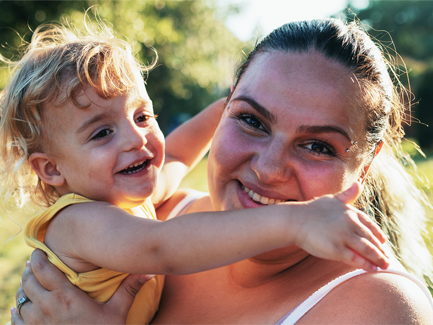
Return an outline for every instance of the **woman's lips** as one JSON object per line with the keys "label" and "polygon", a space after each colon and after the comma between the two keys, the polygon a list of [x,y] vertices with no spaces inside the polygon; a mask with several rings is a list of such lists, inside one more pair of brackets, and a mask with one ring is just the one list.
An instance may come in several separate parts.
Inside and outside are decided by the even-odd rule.
{"label": "woman's lips", "polygon": [[283,200],[275,199],[266,197],[259,194],[255,192],[247,187],[243,185],[242,185],[244,192],[247,193],[250,198],[254,201],[260,203],[264,205],[272,205],[278,203],[284,202]]}
{"label": "woman's lips", "polygon": [[243,207],[244,208],[253,208],[261,206],[268,205],[276,204],[281,202],[285,202],[285,200],[276,199],[274,198],[266,197],[255,192],[241,183],[242,182],[238,182],[237,191],[236,189],[238,200]]}

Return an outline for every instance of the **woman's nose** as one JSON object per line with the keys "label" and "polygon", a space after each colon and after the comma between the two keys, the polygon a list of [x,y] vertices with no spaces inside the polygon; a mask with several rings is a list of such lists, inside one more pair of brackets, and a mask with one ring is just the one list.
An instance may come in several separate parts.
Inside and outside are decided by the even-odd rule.
{"label": "woman's nose", "polygon": [[261,182],[268,184],[280,182],[287,182],[291,176],[292,172],[292,168],[290,162],[290,158],[287,150],[282,144],[276,143],[278,144],[272,144],[263,149],[265,150],[258,151],[251,161],[251,167]]}
{"label": "woman's nose", "polygon": [[123,135],[124,151],[128,151],[136,149],[140,149],[144,146],[146,145],[147,141],[145,132],[143,128],[141,128],[134,124],[130,123],[127,123],[129,124],[125,127],[125,131]]}

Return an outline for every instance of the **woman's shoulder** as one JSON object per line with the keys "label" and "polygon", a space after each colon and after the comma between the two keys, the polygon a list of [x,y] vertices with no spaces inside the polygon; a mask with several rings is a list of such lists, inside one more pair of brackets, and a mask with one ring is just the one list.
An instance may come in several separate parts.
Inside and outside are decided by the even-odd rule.
{"label": "woman's shoulder", "polygon": [[336,287],[308,313],[299,321],[299,324],[320,322],[321,323],[354,323],[415,324],[433,324],[433,310],[429,300],[423,290],[411,279],[403,275],[384,272],[375,272],[362,274],[352,278]]}
{"label": "woman's shoulder", "polygon": [[189,213],[208,211],[213,211],[213,210],[208,193],[195,190],[191,189],[179,189],[160,207],[156,211],[158,220],[162,220],[162,221],[170,219],[178,215]]}

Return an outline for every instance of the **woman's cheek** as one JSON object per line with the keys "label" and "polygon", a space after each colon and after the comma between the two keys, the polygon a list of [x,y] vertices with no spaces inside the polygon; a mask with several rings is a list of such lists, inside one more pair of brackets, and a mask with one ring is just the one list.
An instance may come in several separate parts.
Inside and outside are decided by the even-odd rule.
{"label": "woman's cheek", "polygon": [[333,161],[326,162],[322,161],[304,161],[303,166],[297,173],[297,177],[304,199],[309,200],[329,194],[335,194],[343,190],[347,182],[344,167],[340,165],[340,163]]}
{"label": "woman's cheek", "polygon": [[228,174],[233,172],[254,155],[254,138],[241,131],[239,126],[232,123],[220,129],[214,138],[211,149],[211,153],[213,153],[216,164],[223,172]]}

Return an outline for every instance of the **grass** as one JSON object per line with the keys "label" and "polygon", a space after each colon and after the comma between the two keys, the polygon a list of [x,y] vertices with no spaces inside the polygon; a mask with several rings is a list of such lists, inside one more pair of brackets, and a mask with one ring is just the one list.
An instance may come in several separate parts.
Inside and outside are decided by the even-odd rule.
{"label": "grass", "polygon": [[[0,223],[0,308],[0,324],[4,324],[8,322],[10,318],[10,307],[15,305],[15,293],[18,287],[22,272],[24,270],[26,261],[29,259],[32,249],[26,246],[22,237],[22,233],[17,234],[20,228],[5,215],[0,215],[4,223]],[[202,191],[207,191],[206,165],[207,161],[203,160],[181,183],[181,187],[188,188],[193,188]],[[418,181],[419,185],[424,189],[429,197],[431,202],[433,202],[433,192],[426,181],[433,183],[433,158],[418,162],[418,169],[422,179]],[[21,210],[15,207],[10,207],[9,216],[13,218],[17,223],[23,226],[28,219],[34,214],[34,211],[28,210]],[[425,239],[433,255],[433,223],[428,224],[428,234]]]}

